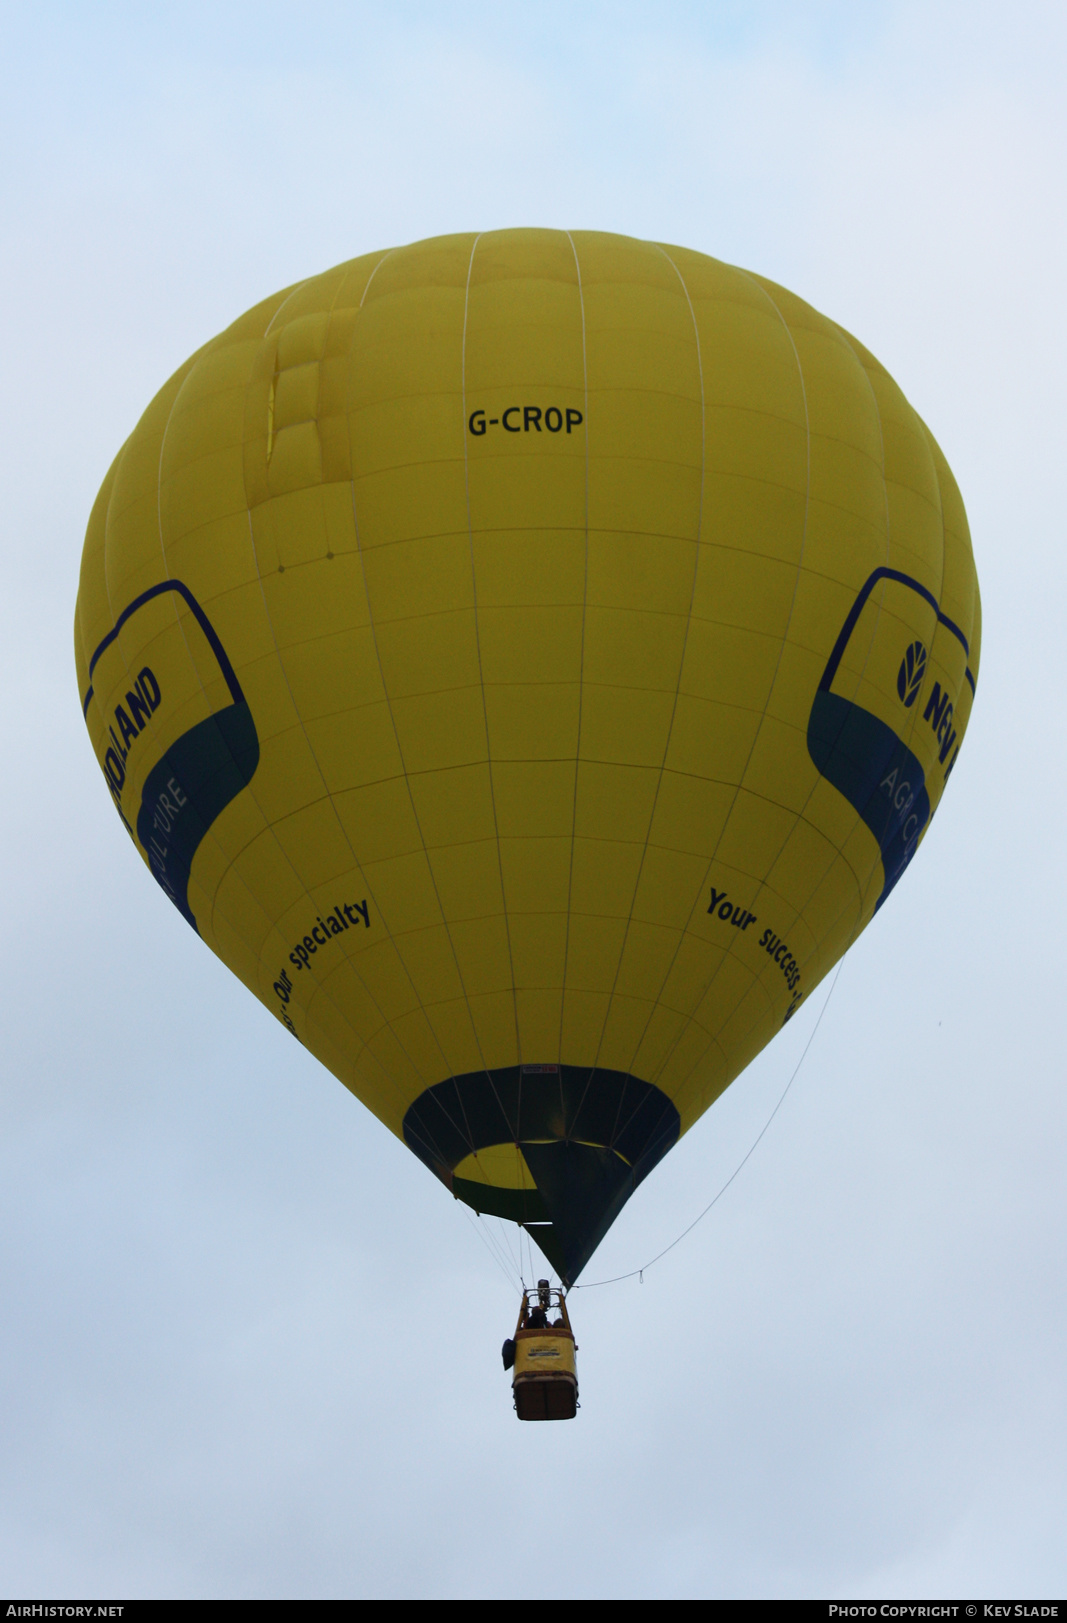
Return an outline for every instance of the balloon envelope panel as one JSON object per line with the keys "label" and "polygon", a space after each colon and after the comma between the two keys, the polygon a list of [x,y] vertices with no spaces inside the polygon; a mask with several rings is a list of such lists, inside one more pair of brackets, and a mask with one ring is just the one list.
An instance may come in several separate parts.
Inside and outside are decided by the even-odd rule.
{"label": "balloon envelope panel", "polygon": [[963,502],[937,445],[881,365],[842,329],[775,284],[687,250],[602,234],[520,230],[437,239],[351,261],[262,302],[190,359],[155,398],[110,469],[88,525],[76,617],[76,657],[86,723],[114,803],[145,863],[185,920],[288,1028],[469,1205],[526,1223],[566,1281],[574,1279],[632,1190],[792,1014],[886,899],[922,840],[962,743],[974,692],[981,630],[978,591]]}

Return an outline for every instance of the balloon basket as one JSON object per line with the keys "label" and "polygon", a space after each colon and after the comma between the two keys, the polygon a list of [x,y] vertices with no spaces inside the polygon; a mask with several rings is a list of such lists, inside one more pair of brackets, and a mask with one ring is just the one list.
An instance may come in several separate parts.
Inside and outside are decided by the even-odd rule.
{"label": "balloon basket", "polygon": [[578,1386],[575,1355],[577,1351],[563,1290],[541,1279],[536,1287],[524,1290],[514,1337],[503,1345],[504,1367],[513,1369],[513,1392],[515,1412],[522,1421],[566,1420],[574,1418],[578,1407]]}

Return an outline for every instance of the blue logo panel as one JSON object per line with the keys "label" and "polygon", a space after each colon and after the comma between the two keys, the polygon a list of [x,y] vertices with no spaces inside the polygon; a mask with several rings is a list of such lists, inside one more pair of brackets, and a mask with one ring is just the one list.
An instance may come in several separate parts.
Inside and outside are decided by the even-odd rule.
{"label": "blue logo panel", "polygon": [[931,813],[923,770],[917,758],[884,722],[852,701],[819,689],[813,704],[807,735],[809,754],[820,772],[854,807],[879,844],[885,880],[875,911],[881,906],[908,864]]}
{"label": "blue logo panel", "polygon": [[[832,685],[849,642],[873,588],[880,580],[892,580],[919,594],[934,610],[939,621],[969,650],[961,630],[942,613],[934,596],[915,579],[890,568],[879,568],[868,578],[848,615],[827,664],[813,702],[807,733],[808,752],[819,771],[850,803],[878,842],[885,880],[875,909],[880,908],[909,863],[932,812],[924,772],[918,758],[890,726],[863,706],[832,691]],[[898,692],[906,710],[915,703],[927,664],[926,649],[920,642],[913,642],[906,650],[897,680]],[[968,668],[966,676],[973,689],[973,678]]]}
{"label": "blue logo panel", "polygon": [[[170,745],[146,776],[135,832],[158,883],[194,930],[199,930],[187,896],[192,863],[204,836],[223,809],[249,784],[259,763],[260,747],[254,722],[234,670],[210,621],[189,589],[179,580],[167,580],[146,591],[128,605],[94,653],[89,668],[90,680],[99,660],[133,614],[163,593],[178,593],[192,613],[214,654],[232,702],[184,732]],[[115,712],[116,727],[109,727],[112,744],[105,759],[105,774],[124,821],[120,797],[125,778],[125,757],[163,699],[154,673],[146,666]],[[94,692],[90,684],[82,710],[86,713]]]}

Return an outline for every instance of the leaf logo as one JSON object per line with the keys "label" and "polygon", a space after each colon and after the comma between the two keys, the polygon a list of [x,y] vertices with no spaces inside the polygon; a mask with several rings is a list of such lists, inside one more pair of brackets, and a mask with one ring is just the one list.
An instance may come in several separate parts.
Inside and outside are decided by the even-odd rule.
{"label": "leaf logo", "polygon": [[927,656],[926,650],[922,642],[917,640],[908,647],[902,660],[898,673],[897,681],[898,695],[907,709],[914,704],[921,688],[926,666]]}

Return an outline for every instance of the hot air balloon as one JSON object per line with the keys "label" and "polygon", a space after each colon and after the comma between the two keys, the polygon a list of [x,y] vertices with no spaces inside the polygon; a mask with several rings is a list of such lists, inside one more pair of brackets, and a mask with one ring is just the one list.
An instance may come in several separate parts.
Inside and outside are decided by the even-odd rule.
{"label": "hot air balloon", "polygon": [[979,663],[980,599],[963,504],[937,443],[880,364],[842,328],[770,281],[689,250],[600,233],[514,230],[444,237],[358,258],[265,299],[186,361],[155,398],[112,464],[89,519],[75,620],[80,700],[106,787],[139,855],[178,912],[258,999],[470,1208],[524,1225],[569,1287],[635,1189],[810,994],[891,893],[928,829],[966,733]]}

